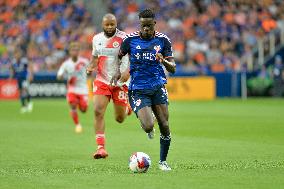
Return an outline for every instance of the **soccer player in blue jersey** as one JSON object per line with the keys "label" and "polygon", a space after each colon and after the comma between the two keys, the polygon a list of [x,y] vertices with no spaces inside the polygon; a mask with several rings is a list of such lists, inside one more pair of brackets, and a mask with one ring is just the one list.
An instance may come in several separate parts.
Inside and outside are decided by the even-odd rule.
{"label": "soccer player in blue jersey", "polygon": [[21,113],[31,112],[33,108],[33,106],[29,92],[29,84],[32,79],[33,76],[32,71],[31,64],[29,64],[27,57],[23,57],[23,54],[21,50],[19,50],[15,52],[13,61],[12,62],[11,69],[10,78],[14,78],[16,79],[18,83],[18,87],[20,94],[20,99],[22,107],[21,109]]}
{"label": "soccer player in blue jersey", "polygon": [[[164,171],[169,171],[171,169],[166,161],[167,156],[171,140],[169,125],[168,100],[167,91],[164,85],[167,81],[163,66],[165,67],[167,71],[174,73],[176,68],[172,51],[171,43],[168,37],[164,34],[155,31],[155,15],[152,10],[147,9],[139,13],[140,31],[129,34],[125,37],[120,49],[118,57],[120,59],[128,53],[130,60],[130,70],[131,82],[129,86],[129,99],[131,106],[141,123],[141,126],[151,140],[154,136],[154,119],[152,115],[152,111],[154,112],[160,129],[160,155],[159,168]],[[116,74],[112,77],[111,84],[115,85],[120,78],[121,77],[120,68],[121,61],[119,61]]]}

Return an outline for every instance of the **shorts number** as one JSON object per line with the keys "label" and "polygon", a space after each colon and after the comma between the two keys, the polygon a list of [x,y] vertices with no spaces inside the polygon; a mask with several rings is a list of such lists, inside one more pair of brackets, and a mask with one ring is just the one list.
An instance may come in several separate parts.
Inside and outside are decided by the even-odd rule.
{"label": "shorts number", "polygon": [[127,100],[127,93],[126,93],[123,91],[119,91],[118,98],[120,100]]}

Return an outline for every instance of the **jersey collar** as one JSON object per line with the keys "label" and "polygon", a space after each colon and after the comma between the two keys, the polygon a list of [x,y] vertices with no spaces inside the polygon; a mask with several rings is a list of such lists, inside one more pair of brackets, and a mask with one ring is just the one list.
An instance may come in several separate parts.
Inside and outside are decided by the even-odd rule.
{"label": "jersey collar", "polygon": [[152,38],[146,39],[142,38],[140,30],[139,32],[138,30],[140,39],[145,40],[150,40],[156,37],[156,31],[154,31],[154,34]]}

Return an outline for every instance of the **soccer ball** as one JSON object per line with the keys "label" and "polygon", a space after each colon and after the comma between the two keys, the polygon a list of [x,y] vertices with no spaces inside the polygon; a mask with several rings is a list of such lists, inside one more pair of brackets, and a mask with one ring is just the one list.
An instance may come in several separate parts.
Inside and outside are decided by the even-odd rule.
{"label": "soccer ball", "polygon": [[134,172],[135,173],[146,173],[149,168],[151,164],[151,160],[149,156],[145,153],[141,152],[134,152],[129,159],[129,166],[130,170]]}

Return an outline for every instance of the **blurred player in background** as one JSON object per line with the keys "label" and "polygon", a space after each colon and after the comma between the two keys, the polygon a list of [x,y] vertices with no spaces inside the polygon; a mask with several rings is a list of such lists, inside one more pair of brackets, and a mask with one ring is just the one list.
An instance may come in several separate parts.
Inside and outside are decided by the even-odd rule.
{"label": "blurred player in background", "polygon": [[59,69],[57,75],[57,79],[60,80],[67,79],[67,100],[70,106],[70,114],[74,122],[75,126],[75,133],[82,133],[82,127],[79,121],[78,113],[77,108],[83,113],[87,112],[88,104],[88,93],[87,78],[86,69],[89,63],[88,60],[79,56],[80,49],[80,45],[76,42],[72,42],[69,47],[69,52],[70,58],[63,62],[63,63]]}
{"label": "blurred player in background", "polygon": [[[131,81],[129,87],[129,99],[131,106],[141,123],[142,127],[150,139],[152,139],[154,135],[154,120],[152,114],[152,110],[156,117],[160,131],[160,155],[159,168],[164,171],[168,171],[171,170],[166,161],[167,156],[171,140],[168,118],[169,118],[168,107],[168,100],[167,91],[164,85],[167,81],[163,68],[163,66],[171,73],[175,73],[176,67],[173,57],[171,43],[168,37],[164,34],[155,31],[155,15],[149,8],[139,13],[140,27],[140,31],[132,33],[126,36],[121,46],[118,58],[120,59],[128,53],[130,58],[130,69]],[[117,69],[117,73],[113,77],[112,82],[116,85],[118,80],[122,77],[119,69]],[[119,67],[122,61],[118,61]]]}
{"label": "blurred player in background", "polygon": [[29,85],[33,78],[32,65],[28,60],[26,57],[23,57],[23,53],[21,50],[17,50],[14,55],[14,59],[12,61],[11,71],[10,74],[10,78],[14,78],[16,79],[18,83],[18,87],[20,94],[20,99],[22,108],[21,109],[21,113],[31,112],[33,108],[33,106],[29,92]]}
{"label": "blurred player in background", "polygon": [[111,86],[110,81],[112,77],[116,71],[116,63],[118,60],[117,55],[118,57],[119,48],[126,34],[123,32],[117,29],[117,24],[116,17],[112,14],[106,14],[102,20],[102,24],[103,32],[98,34],[93,37],[93,50],[92,52],[93,58],[90,65],[87,70],[88,75],[89,74],[96,69],[96,78],[93,84],[94,103],[95,121],[95,130],[96,136],[97,150],[93,156],[96,159],[105,158],[109,155],[105,149],[105,126],[104,115],[111,98],[114,104],[115,120],[120,123],[122,123],[126,117],[126,116],[131,114],[131,109],[129,105],[127,96],[128,92],[128,88],[125,82],[127,82],[129,78],[129,68],[128,70],[129,63],[127,55],[122,61],[122,66],[121,68],[122,76],[117,86]]}

